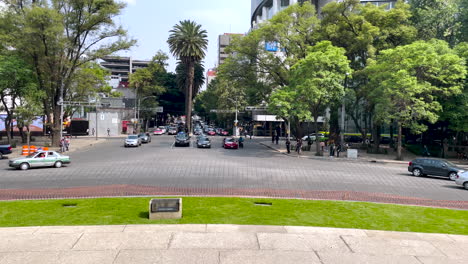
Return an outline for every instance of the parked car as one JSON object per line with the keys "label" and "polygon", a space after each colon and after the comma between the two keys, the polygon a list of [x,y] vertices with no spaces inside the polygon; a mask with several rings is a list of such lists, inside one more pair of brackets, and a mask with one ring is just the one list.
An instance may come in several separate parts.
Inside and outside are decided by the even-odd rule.
{"label": "parked car", "polygon": [[142,142],[140,137],[137,135],[130,135],[125,139],[124,146],[124,147],[128,147],[130,146],[137,147],[141,146]]}
{"label": "parked car", "polygon": [[457,185],[462,185],[467,191],[468,189],[468,172],[463,172],[458,174],[455,181]]}
{"label": "parked car", "polygon": [[179,132],[175,137],[175,146],[190,146],[190,138],[187,134],[183,132]]}
{"label": "parked car", "polygon": [[151,141],[151,137],[149,133],[140,133],[138,136],[141,140],[142,143],[150,143]]}
{"label": "parked car", "polygon": [[361,143],[363,141],[361,137],[357,136],[349,136],[345,138],[345,141],[351,143]]}
{"label": "parked car", "polygon": [[176,135],[177,133],[177,128],[175,127],[169,127],[168,132],[167,131],[168,135]]}
{"label": "parked car", "polygon": [[0,159],[3,159],[3,156],[7,155],[12,153],[12,147],[9,145],[0,145]]}
{"label": "parked car", "polygon": [[13,159],[9,161],[9,166],[15,168],[19,169],[24,170],[35,167],[53,167],[60,168],[64,164],[70,164],[71,162],[69,156],[62,155],[54,151],[38,151],[28,156],[19,158]]}
{"label": "parked car", "polygon": [[412,173],[415,176],[420,176],[433,175],[438,176],[447,177],[451,180],[456,180],[458,174],[464,172],[464,170],[456,165],[446,160],[433,158],[418,158],[409,162],[408,171]]}
{"label": "parked car", "polygon": [[226,130],[222,130],[221,133],[222,136],[228,136],[229,134],[230,133]]}
{"label": "parked car", "polygon": [[153,132],[153,135],[163,135],[164,134],[164,130],[160,128],[156,128]]}
{"label": "parked car", "polygon": [[[317,134],[313,133],[312,134],[304,136],[302,139],[304,141],[306,141],[310,135],[311,140],[314,141],[316,140],[316,135]],[[321,133],[318,134],[319,139],[325,138],[325,135]]]}
{"label": "parked car", "polygon": [[234,138],[224,138],[223,143],[223,148],[228,149],[238,149],[239,145],[238,144]]}
{"label": "parked car", "polygon": [[197,148],[211,148],[211,142],[209,138],[205,136],[204,136],[197,138]]}

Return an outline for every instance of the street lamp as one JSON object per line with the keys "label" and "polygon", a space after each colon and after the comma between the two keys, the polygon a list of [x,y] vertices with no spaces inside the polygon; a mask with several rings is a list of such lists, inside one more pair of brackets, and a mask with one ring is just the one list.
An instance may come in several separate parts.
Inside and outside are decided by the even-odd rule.
{"label": "street lamp", "polygon": [[234,104],[235,102],[235,108],[236,108],[235,112],[235,116],[234,125],[235,123],[234,130],[234,136],[237,137],[238,135],[238,101],[236,96],[236,100],[230,99],[232,98],[226,98],[229,100],[233,102]]}
{"label": "street lamp", "polygon": [[341,131],[340,136],[341,146],[343,149],[344,145],[344,141],[345,125],[345,115],[346,111],[345,106],[345,97],[347,86],[349,73],[347,72],[345,77],[344,86],[344,92],[342,104],[341,115]]}

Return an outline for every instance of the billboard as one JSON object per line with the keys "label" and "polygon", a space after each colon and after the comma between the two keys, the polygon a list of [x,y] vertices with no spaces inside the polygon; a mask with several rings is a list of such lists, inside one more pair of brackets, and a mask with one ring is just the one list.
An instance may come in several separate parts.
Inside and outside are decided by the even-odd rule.
{"label": "billboard", "polygon": [[[38,116],[32,123],[29,128],[31,132],[42,132],[44,127],[43,120],[42,116]],[[0,131],[6,131],[5,126],[5,120],[7,116],[6,114],[0,114]],[[18,131],[18,128],[16,127],[17,123],[15,119],[13,121],[14,131]]]}

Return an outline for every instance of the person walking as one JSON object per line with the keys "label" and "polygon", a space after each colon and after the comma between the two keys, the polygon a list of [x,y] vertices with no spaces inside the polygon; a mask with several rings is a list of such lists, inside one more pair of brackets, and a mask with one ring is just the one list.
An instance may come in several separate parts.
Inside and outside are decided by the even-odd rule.
{"label": "person walking", "polygon": [[332,157],[334,156],[335,149],[335,145],[333,141],[331,141],[329,145],[329,156]]}
{"label": "person walking", "polygon": [[287,153],[290,154],[291,143],[288,137],[286,140],[286,145]]}
{"label": "person walking", "polygon": [[65,139],[63,136],[60,140],[60,149],[61,153],[65,152]]}
{"label": "person walking", "polygon": [[298,154],[299,155],[301,154],[302,148],[302,139],[300,138],[297,139],[296,151]]}
{"label": "person walking", "polygon": [[64,141],[65,143],[65,151],[69,151],[70,141],[71,143],[71,139],[68,135],[68,137],[66,137]]}
{"label": "person walking", "polygon": [[92,128],[92,136],[96,135],[95,134],[95,128]]}
{"label": "person walking", "polygon": [[340,155],[340,153],[342,150],[341,144],[338,144],[336,147],[336,152],[338,158]]}
{"label": "person walking", "polygon": [[107,133],[109,137],[110,135],[110,128],[107,128]]}
{"label": "person walking", "polygon": [[326,142],[322,141],[320,143],[321,152],[323,153],[325,150],[325,143]]}
{"label": "person walking", "polygon": [[276,144],[277,146],[279,143],[279,134],[277,133],[275,138]]}
{"label": "person walking", "polygon": [[310,134],[307,138],[307,143],[308,145],[307,150],[310,151],[311,151],[311,147],[313,143],[312,138],[311,140]]}
{"label": "person walking", "polygon": [[239,143],[239,147],[242,148],[244,147],[243,142],[244,142],[244,138],[241,136],[238,141]]}

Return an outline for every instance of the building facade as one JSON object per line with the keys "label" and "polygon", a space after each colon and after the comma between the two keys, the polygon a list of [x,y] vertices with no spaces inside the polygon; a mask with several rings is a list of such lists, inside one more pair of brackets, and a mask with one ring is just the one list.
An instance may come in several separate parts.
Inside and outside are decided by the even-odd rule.
{"label": "building facade", "polygon": [[[275,14],[291,5],[295,4],[299,2],[303,2],[308,1],[314,4],[316,9],[320,12],[321,8],[327,4],[333,1],[338,1],[336,0],[251,0],[251,27],[254,28],[258,25],[264,21],[271,19]],[[396,4],[397,0],[361,0],[362,4],[370,3],[374,4],[378,6],[386,4],[388,5],[387,8],[392,8]]]}
{"label": "building facade", "polygon": [[218,65],[220,65],[224,63],[225,59],[229,57],[230,54],[226,52],[227,45],[228,46],[229,46],[234,36],[244,36],[244,34],[228,33],[224,33],[223,35],[219,35],[218,42]]}

